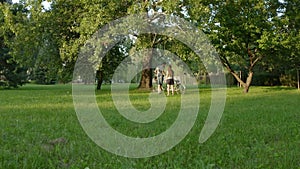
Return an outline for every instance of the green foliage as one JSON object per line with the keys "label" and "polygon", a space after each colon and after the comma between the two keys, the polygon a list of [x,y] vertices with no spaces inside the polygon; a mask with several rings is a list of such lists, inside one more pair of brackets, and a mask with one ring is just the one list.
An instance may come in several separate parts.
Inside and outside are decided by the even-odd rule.
{"label": "green foliage", "polygon": [[257,72],[253,78],[253,82],[252,80],[253,85],[258,86],[278,86],[282,84],[286,84],[281,82],[283,81],[280,80],[280,75],[268,72]]}
{"label": "green foliage", "polygon": [[[105,81],[110,83],[112,79],[112,77],[116,69],[123,60],[123,59],[127,57],[127,51],[123,51],[123,52],[120,51],[121,45],[126,45],[126,40],[128,43],[128,40],[124,39],[124,40],[120,42],[116,45],[107,53],[105,57],[102,58],[101,64],[99,67],[98,72],[96,76],[97,80],[102,80],[102,82]],[[129,62],[128,64],[130,64]],[[124,46],[123,47],[124,49]]]}
{"label": "green foliage", "polygon": [[9,41],[15,37],[14,33],[10,30],[9,30],[7,24],[6,26],[6,22],[5,15],[7,11],[11,12],[15,12],[19,9],[15,8],[10,9],[8,4],[4,3],[0,3],[0,24],[1,22],[0,31],[0,86],[11,87],[17,87],[20,85],[22,85],[27,82],[27,71],[26,67],[22,66],[23,65],[17,63],[10,54],[10,48],[8,44],[8,40]]}
{"label": "green foliage", "polygon": [[[208,32],[212,40],[220,55],[222,61],[225,66],[245,88],[249,88],[251,84],[254,68],[258,66],[263,61],[267,62],[272,59],[282,55],[279,51],[284,48],[282,41],[283,37],[281,33],[282,26],[283,26],[278,15],[278,11],[281,4],[280,2],[271,0],[267,1],[263,0],[254,1],[250,0],[243,0],[239,1],[215,1],[210,3],[211,18],[209,22],[209,28]],[[233,72],[242,70],[246,68],[248,76],[246,79],[240,79],[238,75]]]}
{"label": "green foliage", "polygon": [[2,48],[0,51],[0,86],[9,87],[15,87],[15,88],[26,83],[28,75],[27,74],[27,69],[22,67],[12,60],[12,57],[5,52],[5,48]]}
{"label": "green foliage", "polygon": [[281,75],[280,77],[280,81],[282,85],[292,87],[297,87],[297,74],[296,70],[286,70],[286,73]]}
{"label": "green foliage", "polygon": [[[50,9],[44,9],[40,1],[22,1],[16,4],[1,3],[1,14],[0,19],[3,24],[0,29],[0,34],[13,60],[21,67],[28,67],[32,77],[42,79],[31,79],[38,81],[54,81],[66,83],[72,79],[72,72],[80,49],[100,28],[114,20],[128,15],[144,12],[165,14],[178,16],[195,25],[206,33],[217,50],[225,67],[232,73],[241,70],[248,70],[244,74],[255,71],[257,66],[261,70],[273,71],[279,74],[284,73],[287,69],[293,71],[299,68],[300,54],[299,10],[299,2],[295,0],[288,0],[284,1],[270,0],[213,1],[203,0],[168,1],[152,0],[147,1],[127,0],[103,0],[99,1],[77,0],[70,1],[62,0],[52,0]],[[187,63],[195,74],[206,74],[205,67],[193,51],[179,42],[166,36],[150,35],[138,35],[136,43],[128,42],[118,47],[126,46],[125,53],[133,49],[153,47],[170,50],[179,56],[183,61]],[[118,64],[123,58],[122,53],[113,51],[114,56],[106,56],[106,62],[99,69],[107,81],[111,76],[112,71],[108,69],[110,64]],[[238,76],[233,76],[246,86],[250,86],[252,78],[239,79]],[[45,77],[39,76],[42,71]],[[135,26],[144,26],[138,24]]]}

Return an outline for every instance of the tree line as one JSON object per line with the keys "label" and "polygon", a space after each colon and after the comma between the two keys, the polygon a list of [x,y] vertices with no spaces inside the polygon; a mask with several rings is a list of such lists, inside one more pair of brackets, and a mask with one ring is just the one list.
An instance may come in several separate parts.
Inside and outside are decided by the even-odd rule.
{"label": "tree line", "polygon": [[[300,2],[296,0],[241,0],[237,1],[219,0],[182,0],[174,1],[152,0],[50,0],[50,8],[46,8],[41,0],[32,1],[22,0],[18,3],[13,3],[8,0],[0,0],[0,85],[16,87],[25,83],[29,79],[41,84],[62,83],[67,83],[71,81],[74,67],[80,49],[94,33],[105,25],[116,19],[132,14],[147,13],[151,12],[160,14],[173,15],[184,19],[194,25],[205,33],[217,51],[224,67],[233,78],[243,86],[244,92],[248,92],[252,83],[264,79],[260,84],[272,85],[276,84],[296,86],[296,73],[300,68],[300,31],[300,14],[299,10]],[[191,69],[196,74],[204,74],[208,73],[202,63],[194,52],[185,45],[178,41],[166,36],[148,33],[150,34],[134,35],[136,39],[126,38],[113,47],[106,55],[97,69],[98,89],[100,89],[103,81],[110,81],[114,70],[123,59],[133,50],[145,48],[157,48],[171,51],[181,58]],[[140,88],[152,88],[152,71],[150,67],[142,71],[141,75]],[[243,72],[241,76],[238,72]]]}

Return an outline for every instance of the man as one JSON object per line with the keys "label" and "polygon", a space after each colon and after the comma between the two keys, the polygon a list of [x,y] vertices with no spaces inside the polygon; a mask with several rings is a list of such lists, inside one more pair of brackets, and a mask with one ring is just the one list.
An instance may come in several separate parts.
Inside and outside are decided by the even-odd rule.
{"label": "man", "polygon": [[164,62],[163,61],[162,65],[156,67],[155,71],[153,72],[155,73],[157,78],[158,91],[159,95],[161,93],[163,89],[162,87],[165,73],[164,71],[166,63]]}

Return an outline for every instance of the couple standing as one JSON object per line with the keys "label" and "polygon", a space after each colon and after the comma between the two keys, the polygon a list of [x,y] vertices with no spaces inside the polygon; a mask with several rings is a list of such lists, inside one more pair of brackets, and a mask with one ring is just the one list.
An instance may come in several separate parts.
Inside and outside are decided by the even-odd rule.
{"label": "couple standing", "polygon": [[164,76],[166,77],[167,89],[167,96],[171,95],[170,94],[170,89],[173,96],[174,94],[174,72],[171,66],[172,65],[168,65],[168,67],[166,72],[165,74],[164,68],[165,70],[166,63],[164,62],[163,64],[157,67],[156,67],[155,71],[157,79],[158,87],[158,93],[160,94],[163,89],[162,87],[164,78]]}

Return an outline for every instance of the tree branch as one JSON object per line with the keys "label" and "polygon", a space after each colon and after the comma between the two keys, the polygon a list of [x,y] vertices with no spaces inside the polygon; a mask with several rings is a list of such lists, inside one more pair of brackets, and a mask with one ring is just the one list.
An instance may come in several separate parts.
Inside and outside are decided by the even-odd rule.
{"label": "tree branch", "polygon": [[251,65],[251,67],[254,67],[257,62],[263,58],[263,56],[259,56],[261,57],[257,57],[253,62]]}

